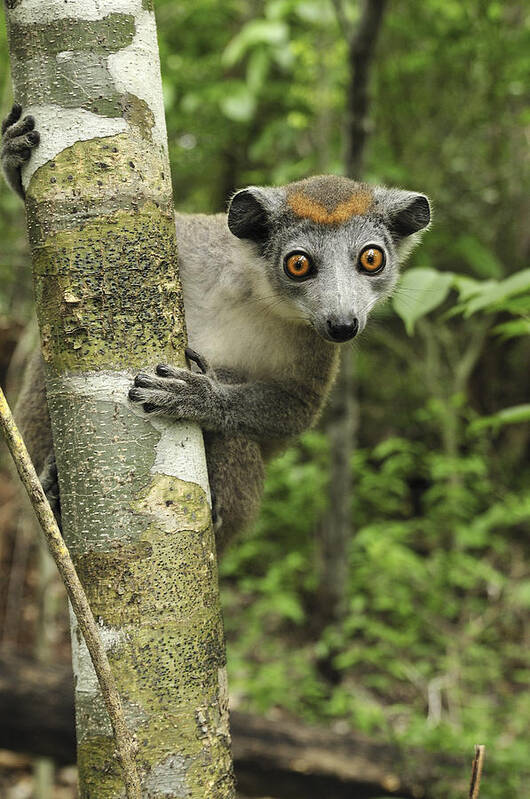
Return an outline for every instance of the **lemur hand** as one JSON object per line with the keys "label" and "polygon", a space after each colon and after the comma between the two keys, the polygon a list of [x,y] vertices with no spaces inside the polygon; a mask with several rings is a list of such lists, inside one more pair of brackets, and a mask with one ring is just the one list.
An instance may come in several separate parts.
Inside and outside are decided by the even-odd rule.
{"label": "lemur hand", "polygon": [[30,158],[32,149],[38,145],[40,140],[39,134],[35,129],[35,119],[31,116],[22,117],[22,107],[16,103],[2,124],[2,146],[0,155],[3,170],[8,184],[24,199],[24,191],[21,176],[21,168]]}
{"label": "lemur hand", "polygon": [[198,364],[205,373],[199,374],[183,369],[161,364],[157,366],[155,376],[139,372],[134,381],[134,386],[129,392],[129,399],[133,402],[142,404],[145,412],[156,416],[167,415],[177,419],[194,421],[207,430],[217,430],[222,428],[224,414],[221,385],[217,383],[203,360],[192,351],[187,351],[188,358]]}

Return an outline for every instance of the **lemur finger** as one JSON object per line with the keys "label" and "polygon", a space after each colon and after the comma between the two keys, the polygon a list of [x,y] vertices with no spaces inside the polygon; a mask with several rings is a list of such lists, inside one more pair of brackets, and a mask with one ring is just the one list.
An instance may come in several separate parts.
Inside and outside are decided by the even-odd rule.
{"label": "lemur finger", "polygon": [[188,360],[196,364],[199,368],[203,374],[207,374],[209,370],[209,366],[206,360],[201,356],[197,352],[190,348],[185,348],[185,354]]}
{"label": "lemur finger", "polygon": [[15,103],[7,117],[3,120],[2,125],[1,131],[3,135],[9,127],[15,123],[20,118],[22,111],[22,107],[19,103]]}
{"label": "lemur finger", "polygon": [[156,389],[136,388],[129,390],[129,399],[133,402],[142,404],[144,410],[148,413],[166,413],[174,411],[175,407],[175,395],[165,391],[157,391]]}
{"label": "lemur finger", "polygon": [[31,149],[39,143],[40,139],[39,133],[35,131],[31,131],[25,135],[20,136],[14,139],[5,140],[3,148],[3,154],[7,155],[15,153],[21,154],[26,150],[28,151],[27,156],[28,159],[31,153]]}
{"label": "lemur finger", "polygon": [[156,369],[156,374],[165,379],[158,384],[165,388],[170,380],[175,380],[179,382],[188,384],[196,382],[199,376],[195,373],[195,374],[186,369],[173,367],[167,365],[159,364]]}
{"label": "lemur finger", "polygon": [[128,393],[128,399],[133,402],[137,403],[141,402],[145,402],[147,398],[147,392],[143,391],[138,387],[130,389]]}
{"label": "lemur finger", "polygon": [[129,392],[129,399],[133,402],[142,404],[144,410],[148,413],[168,414],[178,418],[193,418],[195,409],[194,392],[190,387],[180,385],[178,391],[159,390],[155,388],[134,387]]}
{"label": "lemur finger", "polygon": [[161,377],[168,378],[173,378],[177,377],[180,370],[165,364],[158,364],[156,368],[156,374]]}
{"label": "lemur finger", "polygon": [[133,387],[128,394],[129,399],[133,402],[140,403],[153,402],[157,407],[169,405],[172,401],[172,395],[166,391],[161,391],[154,388],[138,387]]}
{"label": "lemur finger", "polygon": [[139,373],[135,378],[134,383],[135,387],[138,387],[154,389],[159,389],[163,391],[169,391],[185,385],[185,381],[177,379],[159,379],[146,373]]}
{"label": "lemur finger", "polygon": [[35,126],[35,119],[31,116],[27,116],[15,124],[13,124],[6,129],[4,135],[4,141],[16,138],[29,132],[34,130]]}
{"label": "lemur finger", "polygon": [[151,387],[153,383],[153,378],[146,373],[138,373],[134,380],[134,387]]}

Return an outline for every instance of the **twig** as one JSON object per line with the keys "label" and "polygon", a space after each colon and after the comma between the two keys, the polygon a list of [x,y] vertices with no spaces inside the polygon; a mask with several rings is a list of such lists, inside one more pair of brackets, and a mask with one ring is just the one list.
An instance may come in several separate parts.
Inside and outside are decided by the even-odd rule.
{"label": "twig", "polygon": [[480,787],[480,783],[485,755],[485,745],[475,745],[475,754],[472,766],[472,770],[469,794],[469,799],[478,799]]}
{"label": "twig", "polygon": [[125,723],[121,702],[107,656],[101,640],[96,622],[71,558],[52,511],[32,463],[23,440],[17,428],[3,392],[0,387],[0,424],[7,444],[44,534],[50,552],[58,568],[89,652],[99,683],[114,733],[117,752],[122,767],[127,799],[141,799],[142,793],[135,760],[136,745]]}
{"label": "twig", "polygon": [[332,3],[339,26],[348,43],[351,41],[352,35],[350,31],[351,26],[348,20],[342,0],[332,0]]}

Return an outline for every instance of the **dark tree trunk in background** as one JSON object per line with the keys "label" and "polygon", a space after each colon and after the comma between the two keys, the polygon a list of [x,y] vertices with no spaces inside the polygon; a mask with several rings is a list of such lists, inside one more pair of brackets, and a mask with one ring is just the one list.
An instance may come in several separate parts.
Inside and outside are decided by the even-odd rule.
{"label": "dark tree trunk in background", "polygon": [[327,414],[326,430],[330,445],[330,479],[328,491],[328,508],[321,522],[318,533],[319,537],[320,575],[316,620],[317,628],[321,629],[344,614],[348,574],[348,546],[353,534],[352,507],[353,481],[351,459],[354,451],[358,419],[358,407],[355,388],[354,355],[349,345],[345,345],[342,354],[338,377],[331,396]]}
{"label": "dark tree trunk in background", "polygon": [[369,87],[370,77],[377,46],[378,35],[381,29],[387,0],[364,0],[361,17],[357,29],[349,42],[349,56],[350,78],[347,99],[347,110],[345,134],[345,168],[347,176],[358,180],[362,177],[365,146],[369,131],[369,106],[370,102]]}
{"label": "dark tree trunk in background", "polygon": [[[330,399],[327,428],[331,449],[329,508],[323,519],[319,529],[320,558],[321,562],[317,624],[320,628],[342,616],[344,610],[348,573],[348,544],[353,534],[351,506],[353,491],[351,461],[355,448],[355,440],[358,423],[358,405],[356,397],[355,357],[350,344],[343,346],[339,375]],[[349,38],[349,50],[350,80],[347,97],[347,111],[344,132],[345,170],[347,176],[356,179],[361,177],[363,156],[369,129],[369,83],[379,32],[381,28],[387,0],[365,0],[356,30]],[[335,1],[339,24],[344,28],[346,19],[341,0]]]}

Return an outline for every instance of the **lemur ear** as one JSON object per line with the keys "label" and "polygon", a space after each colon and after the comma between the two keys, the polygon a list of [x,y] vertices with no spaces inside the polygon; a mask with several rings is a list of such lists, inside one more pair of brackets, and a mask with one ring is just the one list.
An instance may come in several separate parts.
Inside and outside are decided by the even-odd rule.
{"label": "lemur ear", "polygon": [[391,219],[391,229],[399,236],[408,236],[425,228],[429,225],[431,218],[430,204],[426,196],[421,194],[416,194],[407,205],[396,213]]}
{"label": "lemur ear", "polygon": [[386,219],[388,227],[395,236],[399,238],[407,237],[424,229],[429,225],[431,218],[431,210],[428,198],[423,194],[395,189],[384,189],[377,194],[376,201]]}
{"label": "lemur ear", "polygon": [[279,190],[271,188],[249,187],[237,192],[232,198],[229,206],[227,223],[230,231],[240,239],[247,239],[257,242],[265,242],[269,236],[272,217],[279,204]]}

